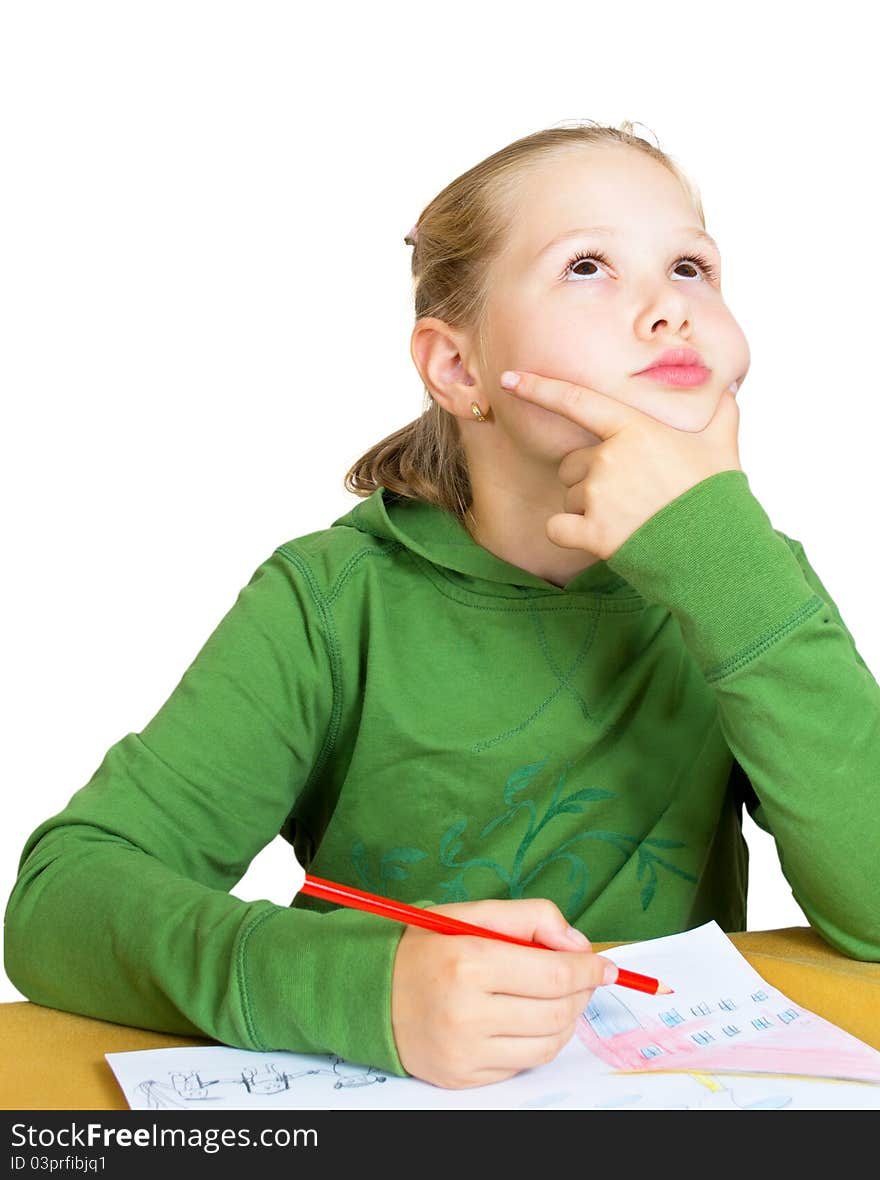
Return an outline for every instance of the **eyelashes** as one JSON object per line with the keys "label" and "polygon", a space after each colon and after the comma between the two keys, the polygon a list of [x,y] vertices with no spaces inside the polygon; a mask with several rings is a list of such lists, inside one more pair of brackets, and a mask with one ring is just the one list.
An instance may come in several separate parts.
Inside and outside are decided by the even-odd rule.
{"label": "eyelashes", "polygon": [[[675,263],[676,267],[684,262],[689,263],[701,270],[710,281],[715,281],[718,277],[718,269],[707,259],[703,256],[695,253],[680,256]],[[597,261],[605,266],[610,266],[610,262],[601,251],[594,250],[592,251],[579,251],[572,257],[568,261],[561,277],[565,277],[574,265],[583,260]]]}

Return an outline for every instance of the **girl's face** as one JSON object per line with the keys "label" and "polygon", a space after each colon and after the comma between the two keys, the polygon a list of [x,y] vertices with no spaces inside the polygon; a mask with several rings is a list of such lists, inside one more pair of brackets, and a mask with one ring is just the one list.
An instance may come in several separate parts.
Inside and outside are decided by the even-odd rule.
{"label": "girl's face", "polygon": [[[551,159],[524,178],[517,194],[517,211],[507,248],[493,264],[486,334],[487,368],[479,380],[498,422],[517,447],[535,459],[559,462],[568,451],[598,441],[593,433],[551,412],[509,396],[498,384],[503,369],[525,370],[588,386],[682,430],[701,431],[714,413],[722,392],[734,381],[741,383],[751,362],[746,337],[723,300],[718,275],[721,263],[717,246],[699,235],[704,232],[690,198],[669,169],[639,151],[622,145],[594,145]],[[660,384],[650,377],[635,375],[667,348],[695,349],[711,373],[705,384],[689,388]],[[701,256],[715,274],[684,258]]]}

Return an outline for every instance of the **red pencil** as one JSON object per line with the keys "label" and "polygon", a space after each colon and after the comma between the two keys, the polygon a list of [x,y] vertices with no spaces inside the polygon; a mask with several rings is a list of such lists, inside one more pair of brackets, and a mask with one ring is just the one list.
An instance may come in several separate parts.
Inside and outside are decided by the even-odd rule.
{"label": "red pencil", "polygon": [[[523,939],[412,906],[306,874],[300,892],[341,905],[366,911],[411,925],[419,926],[435,932],[449,934],[467,934],[495,939],[529,947],[542,947],[549,950],[544,944]],[[658,979],[620,968],[616,984],[653,995],[672,994],[673,989]]]}

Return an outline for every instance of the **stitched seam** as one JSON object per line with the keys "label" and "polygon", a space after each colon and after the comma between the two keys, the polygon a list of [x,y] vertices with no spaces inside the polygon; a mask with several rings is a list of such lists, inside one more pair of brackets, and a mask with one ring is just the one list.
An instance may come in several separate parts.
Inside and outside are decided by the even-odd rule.
{"label": "stitched seam", "polygon": [[826,605],[820,597],[815,595],[783,623],[767,632],[734,656],[704,674],[709,684],[731,674],[751,662],[759,655],[773,646],[804,621]]}
{"label": "stitched seam", "polygon": [[281,546],[276,551],[289,561],[300,573],[308,585],[320,617],[331,670],[332,696],[331,716],[321,750],[300,792],[304,794],[323,768],[335,746],[341,722],[342,665],[332,613],[311,569],[303,557],[286,546]]}
{"label": "stitched seam", "polygon": [[[570,682],[570,678],[586,657],[594,642],[599,626],[599,612],[594,610],[591,614],[592,627],[588,633],[582,646],[581,652],[567,672],[561,671],[553,660],[546,643],[546,636],[540,624],[541,620],[536,611],[531,615],[538,631],[539,644],[550,669],[557,680],[557,686],[534,710],[517,725],[493,737],[479,741],[471,747],[471,752],[478,753],[509,740],[526,729],[552,705],[564,690],[571,692],[579,703],[582,713],[587,719],[598,727],[602,726],[603,722],[592,714],[581,694]],[[612,722],[607,724],[602,732],[607,733],[619,732],[620,726],[616,723]]]}
{"label": "stitched seam", "polygon": [[[606,595],[601,592],[602,588],[610,590],[622,584],[623,578],[611,578],[608,582],[601,584],[597,590],[591,591],[581,590],[567,592],[571,599],[588,599],[590,607],[601,606],[606,600]],[[550,592],[546,592],[534,587],[527,587],[520,584],[514,584],[516,589],[524,596],[536,600],[550,599],[556,597]],[[641,606],[641,597],[636,591],[613,600],[615,605],[626,604]],[[455,580],[450,577],[445,568],[434,563],[426,563],[441,577],[455,587]],[[486,593],[479,590],[468,588],[467,593],[478,597],[493,598],[498,596],[490,592]],[[425,562],[427,560],[416,554],[419,561]]]}
{"label": "stitched seam", "polygon": [[405,549],[401,542],[391,542],[388,547],[381,548],[377,547],[368,547],[361,550],[350,558],[338,573],[327,600],[330,605],[340,594],[359,563],[369,556],[389,557],[400,550]]}
{"label": "stitched seam", "polygon": [[246,929],[241,938],[237,955],[236,975],[242,1000],[242,1009],[247,1030],[257,1051],[269,1051],[270,1047],[257,1032],[256,1024],[246,978],[245,967],[245,953],[247,944],[251,936],[262,924],[276,913],[275,908],[264,911],[255,918]]}
{"label": "stitched seam", "polygon": [[[522,613],[532,609],[531,604],[545,596],[529,593],[528,599],[502,599],[513,605],[484,605],[471,602],[466,595],[472,595],[474,591],[462,591],[443,573],[442,569],[407,551],[407,557],[414,561],[423,577],[444,597],[475,610],[482,611],[512,613]],[[540,606],[541,612],[559,612],[563,611],[581,613],[585,611],[605,611],[609,613],[632,613],[644,610],[645,604],[641,598],[632,598],[621,601],[614,600],[606,601],[599,597],[581,592],[570,597],[589,600],[585,602],[571,602],[561,603],[557,606]],[[432,571],[449,584],[450,589],[446,590],[420,566],[431,564]]]}
{"label": "stitched seam", "polygon": [[537,718],[544,712],[563,691],[568,686],[560,681],[552,693],[528,716],[517,725],[494,737],[477,742],[471,748],[472,752],[477,753],[508,740],[517,734],[524,731]]}
{"label": "stitched seam", "polygon": [[[331,604],[341,592],[358,564],[368,556],[390,557],[401,550],[420,575],[444,597],[475,610],[521,613],[530,607],[520,600],[497,597],[472,589],[463,590],[438,566],[415,554],[400,542],[390,542],[386,548],[369,547],[360,551],[347,561],[338,574],[327,600]],[[576,592],[571,595],[571,599],[588,600],[585,604],[579,601],[562,602],[558,605],[540,607],[540,611],[570,611],[577,612],[601,610],[611,613],[632,613],[644,610],[645,604],[640,595],[634,594],[621,599],[609,600],[598,594]],[[500,599],[513,605],[483,605],[469,601],[473,596],[490,598],[496,604]],[[550,597],[519,587],[531,601]],[[442,579],[450,587],[448,592],[435,579]]]}
{"label": "stitched seam", "polygon": [[565,672],[557,665],[550,650],[540,611],[530,610],[530,615],[535,627],[540,648],[549,667],[559,683],[571,691],[580,704],[584,717],[595,724],[599,724],[580,692],[570,683],[571,678],[584,661],[594,642],[598,629],[599,617],[596,611],[591,612],[591,627],[573,664]]}

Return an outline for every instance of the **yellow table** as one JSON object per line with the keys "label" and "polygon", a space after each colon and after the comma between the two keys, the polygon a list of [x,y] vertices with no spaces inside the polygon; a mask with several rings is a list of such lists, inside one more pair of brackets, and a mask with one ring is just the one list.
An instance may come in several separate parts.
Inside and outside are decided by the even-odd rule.
{"label": "yellow table", "polygon": [[[217,1043],[207,1038],[181,1037],[133,1028],[71,1014],[27,1002],[0,1003],[0,1038],[4,1059],[0,1089],[0,1110],[96,1110],[129,1109],[121,1091],[103,1053]],[[820,1015],[880,1050],[880,963],[855,962],[832,950],[819,936],[806,927],[733,934],[730,939],[762,977],[801,1006]],[[596,944],[594,950],[605,951],[618,944]]]}

